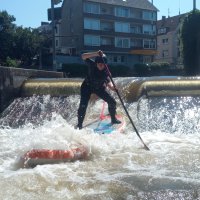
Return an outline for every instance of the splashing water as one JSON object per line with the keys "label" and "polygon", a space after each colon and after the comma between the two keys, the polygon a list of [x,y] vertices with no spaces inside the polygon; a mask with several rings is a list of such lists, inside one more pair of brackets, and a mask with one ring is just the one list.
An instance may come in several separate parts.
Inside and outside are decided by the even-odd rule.
{"label": "splashing water", "polygon": [[[80,97],[77,95],[64,98],[53,98],[49,96],[45,96],[41,97],[35,96],[23,99],[16,99],[2,115],[0,122],[1,126],[0,131],[0,199],[37,199],[42,200],[46,199],[50,200],[57,199],[95,199],[102,200],[112,199],[117,200],[125,199],[129,200],[134,199],[200,199],[200,150],[199,146],[200,142],[199,131],[199,99],[190,97],[184,98],[160,98],[142,99],[137,103],[125,104],[140,134],[144,141],[150,149],[150,151],[145,151],[142,144],[135,133],[130,123],[127,120],[127,126],[123,134],[116,132],[111,135],[99,135],[88,129],[78,130],[73,128],[76,123],[77,106],[79,102]],[[80,143],[87,146],[89,150],[89,156],[87,160],[49,165],[41,165],[31,169],[26,169],[20,168],[19,158],[27,151],[36,148],[63,149],[67,149]],[[88,118],[94,118],[99,116],[102,101],[97,101],[89,104],[87,115]],[[118,101],[118,111],[123,113],[123,110]]]}

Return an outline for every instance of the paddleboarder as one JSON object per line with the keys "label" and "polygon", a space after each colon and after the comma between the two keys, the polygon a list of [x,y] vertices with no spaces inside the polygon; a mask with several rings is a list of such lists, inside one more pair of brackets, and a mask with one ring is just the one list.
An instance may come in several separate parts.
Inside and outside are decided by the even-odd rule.
{"label": "paddleboarder", "polygon": [[99,50],[100,51],[84,53],[82,54],[82,58],[86,63],[88,66],[88,74],[86,78],[84,80],[81,86],[81,95],[80,102],[78,110],[78,121],[77,128],[82,129],[82,126],[86,111],[91,94],[93,93],[95,94],[106,102],[107,102],[108,106],[108,110],[111,117],[111,123],[114,124],[119,124],[122,122],[115,117],[116,113],[116,103],[115,99],[111,96],[107,89],[108,88],[113,91],[117,90],[110,80],[108,73],[106,70],[105,65],[107,63],[107,59],[105,53],[104,55],[103,51]]}

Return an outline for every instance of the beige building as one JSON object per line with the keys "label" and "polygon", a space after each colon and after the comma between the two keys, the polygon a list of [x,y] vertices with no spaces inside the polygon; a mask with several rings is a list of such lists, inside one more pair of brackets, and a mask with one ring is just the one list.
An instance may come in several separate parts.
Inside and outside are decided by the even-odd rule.
{"label": "beige building", "polygon": [[155,57],[155,62],[166,62],[173,66],[177,68],[181,68],[182,66],[181,48],[180,37],[180,29],[181,21],[185,15],[183,15],[185,14],[181,15],[165,18],[167,17],[163,16],[162,19],[157,21],[157,50],[158,54]]}
{"label": "beige building", "polygon": [[82,62],[80,58],[81,53],[86,52],[95,51],[101,49],[106,53],[110,64],[117,64],[126,65],[131,67],[136,63],[148,63],[153,61],[156,51],[156,35],[157,9],[150,1],[146,0],[70,0],[64,0],[61,9],[61,18],[56,25],[56,56],[57,62],[62,63]]}

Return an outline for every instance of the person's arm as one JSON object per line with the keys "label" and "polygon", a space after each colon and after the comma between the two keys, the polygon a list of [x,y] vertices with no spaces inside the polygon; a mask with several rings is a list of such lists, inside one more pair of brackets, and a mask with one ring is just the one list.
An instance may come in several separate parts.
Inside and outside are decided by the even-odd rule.
{"label": "person's arm", "polygon": [[99,56],[103,56],[103,53],[100,49],[99,51],[93,52],[83,53],[82,55],[82,59],[85,60],[89,58],[91,58]]}

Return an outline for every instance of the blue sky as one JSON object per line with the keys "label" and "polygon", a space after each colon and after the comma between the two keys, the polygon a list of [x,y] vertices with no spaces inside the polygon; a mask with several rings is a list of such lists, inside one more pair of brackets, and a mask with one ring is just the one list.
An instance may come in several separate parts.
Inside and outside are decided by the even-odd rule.
{"label": "blue sky", "polygon": [[[47,9],[51,7],[51,0],[0,0],[0,11],[5,10],[11,15],[13,15],[16,19],[15,23],[19,26],[36,28],[41,25],[41,21],[48,21],[47,16]],[[179,9],[181,14],[192,10],[193,8],[193,0],[153,0],[154,4],[159,10],[158,15],[158,20],[159,18],[160,20],[163,15],[168,16],[174,16],[179,14]],[[200,0],[196,0],[196,3],[197,9],[200,9]],[[149,1],[152,2],[152,0]]]}

